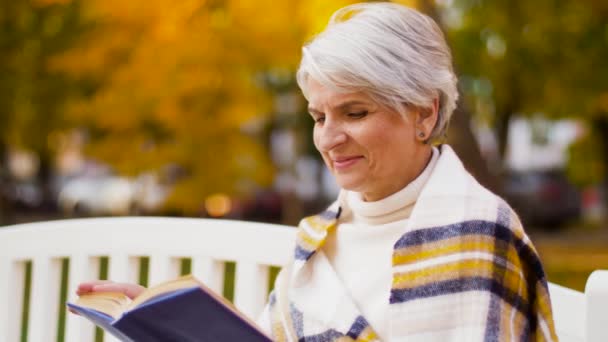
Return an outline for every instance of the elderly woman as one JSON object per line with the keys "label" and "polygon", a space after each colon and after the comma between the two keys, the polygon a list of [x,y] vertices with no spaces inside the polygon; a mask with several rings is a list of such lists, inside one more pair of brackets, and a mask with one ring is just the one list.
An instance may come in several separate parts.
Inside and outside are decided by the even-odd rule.
{"label": "elderly woman", "polygon": [[[412,9],[389,3],[367,3],[345,7],[334,14],[326,30],[304,47],[297,81],[309,103],[309,111],[314,121],[314,144],[342,189],[336,202],[323,214],[303,219],[299,227],[294,258],[281,272],[259,323],[276,341],[372,341],[485,341],[556,340],[545,276],[538,257],[513,210],[501,199],[484,188],[467,172],[449,145],[432,145],[443,138],[458,95],[449,49],[439,28],[430,18]],[[142,291],[138,286],[112,283],[103,285],[81,284],[79,292],[119,290],[133,296]]]}

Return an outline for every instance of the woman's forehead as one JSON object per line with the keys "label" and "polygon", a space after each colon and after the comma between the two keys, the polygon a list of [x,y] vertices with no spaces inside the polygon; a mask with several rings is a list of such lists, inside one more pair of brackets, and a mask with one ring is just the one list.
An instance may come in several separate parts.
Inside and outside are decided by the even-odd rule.
{"label": "woman's forehead", "polygon": [[350,91],[346,89],[340,89],[336,87],[328,87],[314,80],[310,80],[308,83],[308,87],[307,91],[309,106],[313,108],[329,106],[335,108],[340,108],[350,106],[366,104],[368,105],[374,103],[373,99],[366,92],[360,91]]}

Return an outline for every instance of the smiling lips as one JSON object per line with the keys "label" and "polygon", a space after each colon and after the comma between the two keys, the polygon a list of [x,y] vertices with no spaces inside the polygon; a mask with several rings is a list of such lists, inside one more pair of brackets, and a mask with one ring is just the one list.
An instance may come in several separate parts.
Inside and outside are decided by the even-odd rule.
{"label": "smiling lips", "polygon": [[362,156],[354,156],[350,157],[341,157],[333,159],[332,157],[332,162],[335,169],[339,171],[345,170],[347,169],[363,158]]}

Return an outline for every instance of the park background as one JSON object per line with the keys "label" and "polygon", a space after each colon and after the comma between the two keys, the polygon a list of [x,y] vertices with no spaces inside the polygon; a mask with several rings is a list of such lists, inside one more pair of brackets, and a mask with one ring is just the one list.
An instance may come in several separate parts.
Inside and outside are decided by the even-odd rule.
{"label": "park background", "polygon": [[[323,0],[120,0],[0,0],[0,226],[41,220],[108,215],[149,215],[211,217],[294,224],[303,216],[322,210],[337,195],[337,188],[314,149],[311,138],[312,123],[294,77],[303,44],[323,29],[333,11],[353,1]],[[507,199],[516,208],[540,253],[551,281],[581,290],[592,269],[608,269],[607,182],[608,168],[608,2],[601,0],[427,0],[396,1],[420,9],[440,24],[452,49],[462,97],[448,133],[449,142],[481,183]]]}

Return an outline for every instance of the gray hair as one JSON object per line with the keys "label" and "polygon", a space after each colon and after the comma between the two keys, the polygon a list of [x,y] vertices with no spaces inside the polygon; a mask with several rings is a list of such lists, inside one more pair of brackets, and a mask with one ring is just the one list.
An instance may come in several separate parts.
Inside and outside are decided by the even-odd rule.
{"label": "gray hair", "polygon": [[429,138],[430,142],[440,139],[445,135],[449,120],[455,108],[458,97],[457,80],[453,70],[451,52],[439,27],[431,18],[417,11],[398,4],[386,3],[362,3],[344,7],[333,14],[326,29],[303,47],[303,55],[297,74],[297,81],[304,95],[308,98],[307,80],[311,78],[327,87],[342,92],[364,91],[381,104],[388,105],[404,115],[406,105],[411,105],[421,108],[432,108],[434,99],[438,98],[439,109],[437,122]]}

